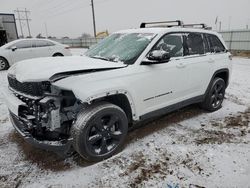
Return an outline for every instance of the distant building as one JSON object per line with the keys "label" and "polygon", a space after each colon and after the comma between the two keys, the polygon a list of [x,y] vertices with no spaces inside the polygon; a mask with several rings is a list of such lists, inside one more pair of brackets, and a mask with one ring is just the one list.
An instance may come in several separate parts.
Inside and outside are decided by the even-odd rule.
{"label": "distant building", "polygon": [[4,44],[14,40],[18,39],[18,35],[17,30],[15,18],[14,14],[6,14],[0,13],[0,46],[4,45]]}

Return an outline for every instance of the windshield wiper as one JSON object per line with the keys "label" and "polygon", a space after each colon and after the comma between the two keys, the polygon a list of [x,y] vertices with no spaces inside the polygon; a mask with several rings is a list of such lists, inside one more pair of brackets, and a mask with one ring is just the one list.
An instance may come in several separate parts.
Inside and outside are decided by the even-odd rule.
{"label": "windshield wiper", "polygon": [[97,56],[91,56],[91,58],[99,59],[107,61],[110,61],[110,59],[105,57]]}
{"label": "windshield wiper", "polygon": [[91,58],[100,59],[102,60],[114,62],[118,62],[119,61],[114,58],[111,58],[99,56],[95,55],[97,56],[90,56]]}

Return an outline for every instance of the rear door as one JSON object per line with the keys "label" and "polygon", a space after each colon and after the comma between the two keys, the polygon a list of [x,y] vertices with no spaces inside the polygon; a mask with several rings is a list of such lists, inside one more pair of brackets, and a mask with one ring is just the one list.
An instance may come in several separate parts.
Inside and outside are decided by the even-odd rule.
{"label": "rear door", "polygon": [[210,56],[210,52],[208,44],[205,37],[206,36],[201,33],[197,33],[191,32],[190,33],[186,33],[184,36],[185,55],[183,59],[183,61],[187,68],[188,77],[187,81],[189,86],[188,98],[191,98],[199,96],[204,94],[210,80],[212,76],[214,68],[214,61]]}
{"label": "rear door", "polygon": [[53,54],[53,45],[55,45],[51,42],[46,40],[36,40],[36,47],[35,49],[37,58],[38,57],[51,57]]}
{"label": "rear door", "polygon": [[214,71],[221,69],[222,69],[229,66],[229,55],[225,47],[217,36],[212,34],[206,34],[207,40],[209,44],[210,49],[210,53],[211,52],[209,57],[210,61],[213,65],[214,67]]}

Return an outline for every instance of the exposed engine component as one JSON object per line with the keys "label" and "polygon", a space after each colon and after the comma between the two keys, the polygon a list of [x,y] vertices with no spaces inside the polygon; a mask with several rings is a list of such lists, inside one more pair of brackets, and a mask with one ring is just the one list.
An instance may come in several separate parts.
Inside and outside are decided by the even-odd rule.
{"label": "exposed engine component", "polygon": [[58,140],[64,137],[69,137],[69,131],[73,121],[76,116],[78,109],[79,104],[76,100],[72,92],[66,91],[60,91],[53,90],[56,91],[56,94],[46,94],[49,96],[37,97],[33,97],[23,94],[15,92],[16,97],[23,101],[27,105],[20,106],[19,110],[19,114],[22,121],[27,125],[27,129],[33,136],[39,140]]}

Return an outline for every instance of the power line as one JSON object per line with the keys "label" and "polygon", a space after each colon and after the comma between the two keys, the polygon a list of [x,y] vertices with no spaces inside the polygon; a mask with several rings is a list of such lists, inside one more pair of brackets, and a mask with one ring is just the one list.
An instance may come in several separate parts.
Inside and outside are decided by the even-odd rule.
{"label": "power line", "polygon": [[[62,1],[61,0],[60,5],[56,6],[55,3],[52,7],[45,9],[47,10],[42,11],[42,17],[45,19],[49,18],[52,19],[55,17],[75,11],[81,9],[89,7],[89,4],[86,4],[84,7],[83,4],[73,4],[77,2],[76,1],[70,2],[67,0],[66,1]],[[98,0],[100,1],[96,1],[95,4],[99,5],[100,4],[108,1],[110,0]],[[67,7],[69,9],[63,9]],[[52,4],[51,2],[50,4]],[[39,13],[41,13],[40,11]]]}
{"label": "power line", "polygon": [[85,8],[89,7],[89,5],[87,6],[80,6],[78,5],[77,7],[73,7],[70,9],[56,13],[56,14],[49,15],[46,17],[44,18],[47,19],[48,18],[53,19],[53,18],[58,16],[61,15],[74,11]]}

